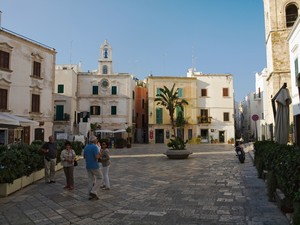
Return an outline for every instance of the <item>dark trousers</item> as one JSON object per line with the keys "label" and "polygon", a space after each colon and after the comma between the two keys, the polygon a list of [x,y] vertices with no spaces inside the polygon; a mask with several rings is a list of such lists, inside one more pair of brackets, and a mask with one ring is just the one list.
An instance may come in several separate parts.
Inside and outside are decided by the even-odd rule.
{"label": "dark trousers", "polygon": [[71,167],[63,167],[66,178],[66,182],[68,187],[73,187],[74,185],[74,176],[73,174],[74,170],[74,166],[69,166]]}

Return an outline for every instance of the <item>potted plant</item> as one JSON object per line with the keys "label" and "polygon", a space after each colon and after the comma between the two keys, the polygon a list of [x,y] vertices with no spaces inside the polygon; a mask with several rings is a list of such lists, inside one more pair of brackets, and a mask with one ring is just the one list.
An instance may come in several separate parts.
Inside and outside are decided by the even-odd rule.
{"label": "potted plant", "polygon": [[[165,154],[166,154],[168,158],[177,159],[187,158],[191,153],[190,151],[186,150],[186,145],[187,141],[184,141],[181,136],[178,136],[175,131],[175,127],[181,128],[183,129],[186,123],[183,114],[184,106],[189,104],[185,99],[179,97],[178,93],[178,89],[175,89],[175,82],[170,90],[165,85],[163,88],[159,88],[160,92],[157,94],[155,99],[156,105],[160,105],[164,107],[168,111],[170,119],[172,129],[173,133],[169,143],[168,144],[169,150],[167,150]],[[174,115],[176,108],[178,111],[177,120],[175,120]]]}

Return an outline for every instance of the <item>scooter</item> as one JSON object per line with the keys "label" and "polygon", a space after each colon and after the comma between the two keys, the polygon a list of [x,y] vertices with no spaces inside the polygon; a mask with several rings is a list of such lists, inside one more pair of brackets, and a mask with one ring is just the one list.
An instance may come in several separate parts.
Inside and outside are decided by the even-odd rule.
{"label": "scooter", "polygon": [[245,159],[245,152],[243,148],[240,144],[241,143],[237,143],[236,147],[235,148],[236,153],[238,158],[240,162],[240,163],[244,163]]}

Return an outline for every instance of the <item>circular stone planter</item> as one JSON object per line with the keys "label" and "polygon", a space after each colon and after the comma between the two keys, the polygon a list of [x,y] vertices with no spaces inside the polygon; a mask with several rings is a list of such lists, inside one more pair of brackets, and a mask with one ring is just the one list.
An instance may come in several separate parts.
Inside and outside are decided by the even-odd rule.
{"label": "circular stone planter", "polygon": [[188,150],[167,150],[164,154],[170,159],[187,159],[192,152]]}

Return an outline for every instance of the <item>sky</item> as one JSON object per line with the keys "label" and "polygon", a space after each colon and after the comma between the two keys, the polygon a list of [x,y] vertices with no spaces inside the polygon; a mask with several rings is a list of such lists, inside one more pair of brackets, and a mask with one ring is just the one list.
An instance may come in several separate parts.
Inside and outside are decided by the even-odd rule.
{"label": "sky", "polygon": [[264,21],[263,0],[75,0],[0,0],[1,22],[2,27],[56,49],[56,64],[77,64],[81,63],[82,71],[97,70],[100,53],[100,47],[106,39],[112,48],[113,66],[113,73],[129,73],[142,80],[150,74],[154,76],[178,76],[185,77],[189,68],[196,68],[196,70],[205,74],[233,74],[235,101],[242,101],[247,94],[255,91],[255,72],[261,72],[266,65],[266,54]]}

